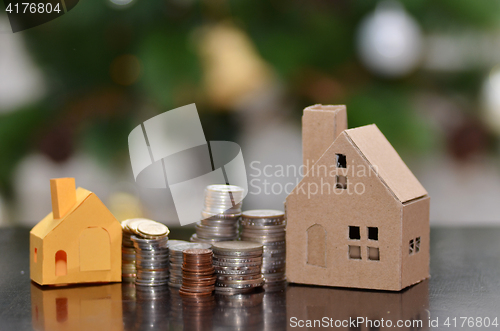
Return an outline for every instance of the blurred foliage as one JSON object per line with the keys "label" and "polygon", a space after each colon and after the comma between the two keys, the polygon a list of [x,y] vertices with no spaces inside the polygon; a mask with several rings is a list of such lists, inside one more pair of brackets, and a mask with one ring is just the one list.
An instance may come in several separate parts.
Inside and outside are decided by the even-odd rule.
{"label": "blurred foliage", "polygon": [[[416,90],[437,88],[448,94],[458,93],[472,96],[477,90],[483,73],[471,72],[454,75],[426,75],[424,80],[418,73],[392,83],[369,73],[358,63],[355,51],[355,36],[360,20],[375,9],[377,2],[362,0],[232,0],[197,0],[134,1],[130,7],[117,9],[107,0],[81,1],[72,11],[49,23],[23,32],[30,54],[43,71],[46,79],[48,96],[37,104],[0,116],[0,189],[6,197],[12,194],[11,180],[14,167],[23,156],[35,149],[41,149],[55,160],[61,161],[77,147],[95,154],[102,161],[119,165],[127,154],[127,135],[136,124],[163,111],[195,101],[200,111],[208,139],[230,139],[235,133],[231,112],[221,112],[204,101],[202,85],[203,71],[196,50],[196,41],[200,28],[214,23],[231,20],[248,34],[262,57],[274,69],[287,91],[298,103],[294,116],[299,117],[302,108],[318,101],[317,91],[307,92],[310,77],[335,87],[335,93],[324,92],[319,99],[323,102],[348,104],[350,127],[376,122],[395,147],[423,151],[433,146],[429,131],[412,108],[410,101]],[[483,29],[497,27],[500,17],[500,0],[403,0],[403,5],[420,23],[424,32],[457,28]],[[120,86],[110,78],[110,65],[116,57],[124,54],[134,54],[141,62],[141,76],[134,85]],[[37,141],[68,141],[68,153],[55,152],[49,148],[40,148]],[[50,139],[43,138],[49,132],[55,136]]]}

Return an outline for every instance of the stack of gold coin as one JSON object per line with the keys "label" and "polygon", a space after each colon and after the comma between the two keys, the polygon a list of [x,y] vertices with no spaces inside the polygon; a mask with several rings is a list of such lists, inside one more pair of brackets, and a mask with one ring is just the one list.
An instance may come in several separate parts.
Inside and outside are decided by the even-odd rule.
{"label": "stack of gold coin", "polygon": [[131,239],[131,236],[133,233],[128,226],[128,223],[132,222],[138,219],[128,219],[121,222],[122,228],[122,282],[135,282],[136,274],[136,253],[134,245]]}
{"label": "stack of gold coin", "polygon": [[197,301],[200,297],[207,296],[211,296],[215,286],[214,286],[216,279],[214,272],[213,259],[213,252],[209,249],[201,249],[196,248],[192,249],[183,250],[182,282],[182,285],[179,291],[182,297],[190,297]]}
{"label": "stack of gold coin", "polygon": [[205,190],[205,202],[201,221],[196,224],[196,232],[192,237],[190,241],[210,243],[221,241],[237,240],[238,236],[238,222],[241,216],[241,204],[244,194],[244,189],[234,185],[210,185]]}
{"label": "stack of gold coin", "polygon": [[147,286],[158,286],[167,284],[169,275],[168,268],[168,237],[169,229],[163,224],[150,220],[144,220],[137,223],[130,223],[128,225],[135,234],[130,237],[133,242],[136,249],[136,266],[137,270],[136,285]]}
{"label": "stack of gold coin", "polygon": [[210,249],[212,245],[204,243],[196,243],[182,242],[174,244],[169,243],[169,280],[168,285],[172,287],[176,287],[180,288],[182,285],[182,268],[184,260],[183,257],[183,251],[189,249],[193,248],[206,249]]}
{"label": "stack of gold coin", "polygon": [[262,244],[244,241],[227,241],[215,243],[212,248],[214,253],[214,264],[217,277],[216,288],[216,292],[222,294],[234,294],[249,293],[264,285],[264,280],[261,273],[263,248]]}
{"label": "stack of gold coin", "polygon": [[286,261],[286,251],[285,230],[286,226],[285,213],[278,210],[250,210],[242,213],[242,218],[241,222],[242,228],[241,239],[259,243],[263,245],[263,252],[262,273],[265,280],[264,289],[267,291],[282,290],[286,283],[285,269]]}

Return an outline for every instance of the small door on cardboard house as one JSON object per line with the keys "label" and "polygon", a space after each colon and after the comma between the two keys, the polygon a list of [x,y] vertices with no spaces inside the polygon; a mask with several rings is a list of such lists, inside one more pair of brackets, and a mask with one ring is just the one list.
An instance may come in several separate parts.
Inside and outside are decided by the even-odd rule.
{"label": "small door on cardboard house", "polygon": [[320,266],[322,267],[326,267],[326,238],[327,234],[325,229],[319,224],[315,224],[307,229],[307,264]]}
{"label": "small door on cardboard house", "polygon": [[109,235],[107,231],[100,227],[89,227],[82,231],[79,239],[80,271],[88,271],[111,270],[111,259],[110,248],[111,244]]}

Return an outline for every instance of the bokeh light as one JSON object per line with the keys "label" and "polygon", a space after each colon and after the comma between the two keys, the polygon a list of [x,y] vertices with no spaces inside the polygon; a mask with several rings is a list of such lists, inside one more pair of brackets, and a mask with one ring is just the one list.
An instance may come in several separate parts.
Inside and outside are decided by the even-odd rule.
{"label": "bokeh light", "polygon": [[139,78],[141,73],[141,65],[139,59],[135,56],[130,54],[126,54],[118,57],[113,60],[110,67],[110,73],[112,80],[116,83],[120,85],[126,86],[131,85],[136,82]]}

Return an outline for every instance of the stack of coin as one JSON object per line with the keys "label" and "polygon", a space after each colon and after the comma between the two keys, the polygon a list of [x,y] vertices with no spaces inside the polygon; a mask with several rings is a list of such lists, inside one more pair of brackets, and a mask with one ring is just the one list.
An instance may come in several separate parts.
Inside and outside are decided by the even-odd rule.
{"label": "stack of coin", "polygon": [[204,243],[192,243],[179,241],[175,244],[170,244],[169,240],[169,273],[170,273],[168,285],[172,287],[176,287],[180,288],[182,285],[182,266],[184,261],[183,256],[183,251],[189,249],[193,248],[204,249],[210,249],[212,245]]}
{"label": "stack of coin", "polygon": [[244,189],[240,187],[232,185],[210,185],[205,190],[205,202],[201,221],[196,224],[196,232],[192,237],[190,241],[210,243],[221,241],[237,240],[238,236],[238,222],[241,216],[241,202],[244,196]]}
{"label": "stack of coin", "polygon": [[129,223],[142,219],[128,219],[121,222],[122,228],[122,282],[135,282],[136,274],[136,253],[134,245],[131,239],[132,232],[128,225]]}
{"label": "stack of coin", "polygon": [[[169,239],[167,246],[169,250],[169,264],[168,269],[169,267],[169,283],[172,278],[171,265],[171,247],[176,245],[181,244],[190,243],[187,241],[183,240]],[[177,268],[180,269],[182,265],[182,262],[181,265]],[[182,275],[183,274],[181,274],[180,279]]]}
{"label": "stack of coin", "polygon": [[254,291],[255,289],[264,285],[264,280],[261,273],[263,248],[261,244],[244,241],[227,241],[215,243],[213,246],[215,271],[217,275],[216,292],[222,294],[235,294],[248,293]]}
{"label": "stack of coin", "polygon": [[149,220],[145,220],[133,226],[132,230],[135,234],[131,236],[133,242],[136,249],[136,266],[137,270],[136,285],[149,286],[158,286],[167,284],[169,275],[168,268],[168,237],[169,229],[164,224]]}
{"label": "stack of coin", "polygon": [[213,252],[209,249],[192,248],[183,251],[182,281],[182,285],[179,292],[183,297],[193,298],[194,301],[203,300],[198,298],[211,295],[214,290],[216,278],[214,273],[213,258]]}
{"label": "stack of coin", "polygon": [[284,212],[276,210],[250,210],[242,213],[242,230],[241,239],[261,243],[263,246],[263,252],[262,273],[265,280],[264,290],[268,291],[279,290],[283,289],[286,282],[285,270],[286,262],[286,249],[285,234],[286,222]]}

